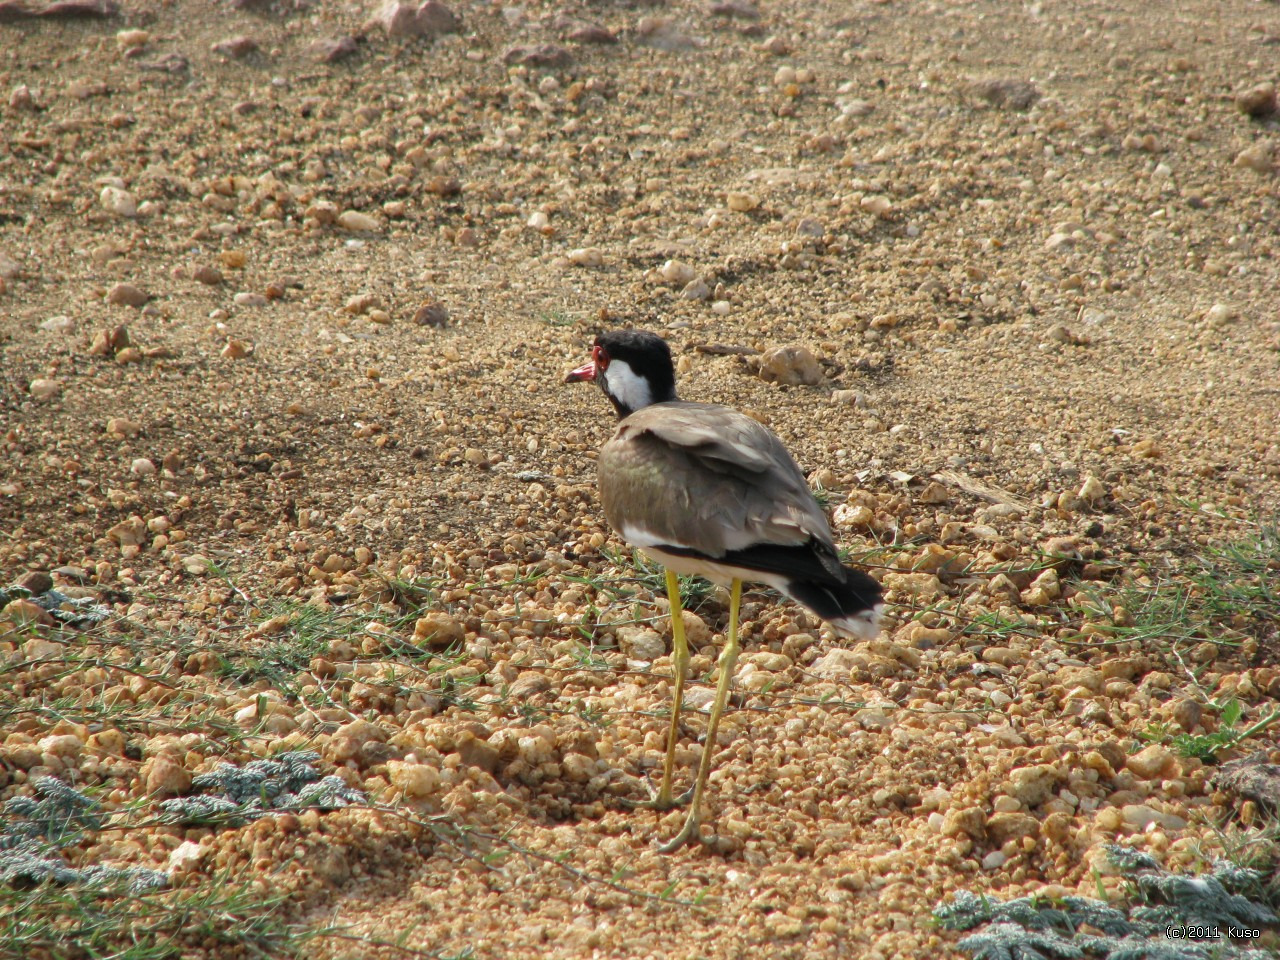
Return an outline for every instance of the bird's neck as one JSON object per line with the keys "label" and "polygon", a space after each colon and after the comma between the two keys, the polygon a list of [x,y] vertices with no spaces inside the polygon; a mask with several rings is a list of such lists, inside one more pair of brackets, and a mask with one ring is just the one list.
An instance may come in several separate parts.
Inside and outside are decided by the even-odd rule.
{"label": "bird's neck", "polygon": [[624,361],[615,360],[609,366],[605,375],[604,388],[620,419],[624,418],[641,409],[655,403],[669,402],[677,400],[674,383],[657,385],[648,377],[638,374]]}

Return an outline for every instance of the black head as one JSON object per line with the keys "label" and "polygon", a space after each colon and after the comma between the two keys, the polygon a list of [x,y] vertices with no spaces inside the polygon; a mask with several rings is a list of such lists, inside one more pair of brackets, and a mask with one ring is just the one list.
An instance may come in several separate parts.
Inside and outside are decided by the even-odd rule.
{"label": "black head", "polygon": [[566,383],[593,380],[599,383],[621,419],[650,404],[676,400],[674,367],[670,348],[662,338],[650,332],[633,330],[620,330],[601,334],[596,338],[592,352],[592,360],[567,375]]}

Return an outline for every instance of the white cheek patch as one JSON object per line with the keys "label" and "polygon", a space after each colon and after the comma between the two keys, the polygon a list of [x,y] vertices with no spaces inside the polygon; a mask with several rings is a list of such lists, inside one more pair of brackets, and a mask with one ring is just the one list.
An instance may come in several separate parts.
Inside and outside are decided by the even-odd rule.
{"label": "white cheek patch", "polygon": [[626,361],[614,360],[608,364],[602,375],[606,392],[624,407],[632,411],[638,410],[651,405],[653,401],[652,394],[648,381],[635,373]]}

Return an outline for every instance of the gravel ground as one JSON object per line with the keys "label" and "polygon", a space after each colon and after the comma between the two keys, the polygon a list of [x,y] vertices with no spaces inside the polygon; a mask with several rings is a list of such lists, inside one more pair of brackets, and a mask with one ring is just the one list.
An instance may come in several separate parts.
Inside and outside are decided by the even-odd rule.
{"label": "gravel ground", "polygon": [[[111,608],[105,624],[60,628],[22,599],[0,615],[3,794],[23,793],[41,772],[98,789],[109,807],[187,794],[192,775],[289,747],[318,749],[322,768],[409,816],[353,810],[267,819],[246,827],[107,831],[78,857],[162,868],[189,885],[230,866],[287,895],[297,918],[336,917],[359,933],[476,957],[948,956],[954,937],[930,925],[930,909],[954,890],[1096,892],[1095,850],[1118,837],[1182,868],[1196,865],[1234,809],[1200,762],[1141,739],[1152,723],[1199,735],[1215,730],[1214,701],[1236,696],[1250,719],[1280,691],[1275,620],[1245,612],[1177,639],[1134,631],[1140,597],[1195,576],[1206,550],[1249,538],[1280,509],[1280,325],[1276,314],[1275,22],[1266,4],[1191,0],[1156,14],[1144,3],[674,2],[459,3],[386,17],[353,4],[173,1],[98,5],[86,18],[0,16],[0,529],[0,583],[45,570],[59,589]],[[604,525],[594,492],[594,453],[613,426],[599,392],[560,384],[601,327],[645,325],[673,342],[684,398],[736,404],[774,427],[829,500],[839,541],[883,580],[891,610],[883,639],[853,646],[766,591],[746,596],[743,664],[708,796],[714,840],[668,857],[651,849],[683,816],[626,809],[660,765],[670,689],[663,598]],[[695,763],[728,604],[710,592],[689,619],[695,655],[681,776]],[[379,954],[329,939],[314,957]]]}

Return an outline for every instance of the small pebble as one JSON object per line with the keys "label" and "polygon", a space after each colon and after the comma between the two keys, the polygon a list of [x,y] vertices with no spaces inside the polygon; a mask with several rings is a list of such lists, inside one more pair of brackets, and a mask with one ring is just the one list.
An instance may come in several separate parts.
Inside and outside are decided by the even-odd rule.
{"label": "small pebble", "polygon": [[1095,476],[1090,475],[1083,483],[1078,493],[1079,499],[1092,503],[1102,499],[1107,496],[1107,490],[1101,481]]}
{"label": "small pebble", "polygon": [[337,216],[336,222],[339,227],[350,232],[373,233],[380,232],[381,226],[378,220],[374,217],[358,211],[346,210]]}
{"label": "small pebble", "polygon": [[683,288],[697,279],[697,272],[693,267],[682,261],[672,259],[664,262],[658,270],[658,274],[662,281],[671,286]]}
{"label": "small pebble", "polygon": [[259,46],[256,40],[251,37],[243,35],[238,35],[228,39],[214,43],[211,48],[212,52],[233,59],[241,59],[257,51]]}
{"label": "small pebble", "polygon": [[151,42],[151,35],[146,30],[138,29],[125,29],[117,32],[115,37],[117,45],[121,50],[128,51],[136,50],[145,46]]}
{"label": "small pebble", "polygon": [[50,333],[57,333],[61,334],[76,333],[76,321],[72,320],[69,316],[52,316],[40,324],[40,329]]}
{"label": "small pebble", "polygon": [[136,308],[143,306],[150,299],[149,295],[133,284],[122,282],[111,287],[105,298],[108,304],[129,306]]}
{"label": "small pebble", "polygon": [[816,385],[822,381],[822,372],[816,356],[806,347],[801,344],[770,348],[760,358],[759,378],[767,382],[788,385]]}
{"label": "small pebble", "polygon": [[34,400],[43,401],[56,397],[61,392],[61,384],[58,380],[41,378],[32,380],[27,390]]}
{"label": "small pebble", "polygon": [[592,268],[597,268],[603,265],[604,260],[601,251],[593,246],[586,248],[577,248],[570,251],[567,255],[567,259],[574,265]]}
{"label": "small pebble", "polygon": [[1235,102],[1238,109],[1247,116],[1257,119],[1268,117],[1277,111],[1277,97],[1275,85],[1269,82],[1264,82],[1248,89],[1236,95]]}
{"label": "small pebble", "polygon": [[1261,173],[1270,173],[1273,168],[1273,148],[1271,142],[1263,141],[1247,148],[1238,153],[1234,161],[1235,166],[1249,169]]}
{"label": "small pebble", "polygon": [[130,192],[120,187],[112,186],[107,186],[102,189],[100,196],[100,203],[102,207],[117,216],[124,218],[135,218],[138,213],[136,200]]}

